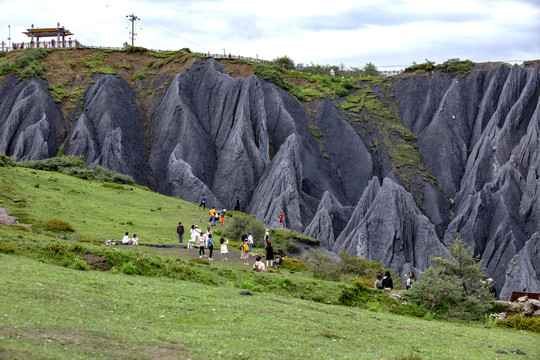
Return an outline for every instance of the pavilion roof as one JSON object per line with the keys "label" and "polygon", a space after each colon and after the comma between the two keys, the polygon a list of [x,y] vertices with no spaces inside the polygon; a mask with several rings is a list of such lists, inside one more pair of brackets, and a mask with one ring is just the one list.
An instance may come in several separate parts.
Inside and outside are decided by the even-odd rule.
{"label": "pavilion roof", "polygon": [[25,34],[29,37],[33,37],[32,36],[40,38],[41,37],[57,37],[58,35],[63,36],[67,36],[74,35],[71,31],[66,29],[64,27],[60,28],[35,28],[27,29],[27,32],[22,32]]}

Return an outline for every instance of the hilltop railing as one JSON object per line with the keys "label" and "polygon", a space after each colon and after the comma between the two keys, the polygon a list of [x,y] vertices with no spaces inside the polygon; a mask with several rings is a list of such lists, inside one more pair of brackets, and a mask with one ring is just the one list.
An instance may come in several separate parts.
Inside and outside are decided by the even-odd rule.
{"label": "hilltop railing", "polygon": [[[206,57],[220,59],[240,59],[268,65],[276,65],[288,70],[311,74],[341,77],[360,77],[377,75],[392,76],[402,73],[405,69],[393,70],[374,70],[378,67],[370,71],[366,71],[365,69],[348,66],[341,66],[339,67],[327,65],[323,66],[319,65],[313,65],[297,64],[293,65],[282,63],[277,63],[273,61],[239,55],[225,54],[218,54],[194,52],[194,54]],[[12,49],[6,49],[6,51],[37,47],[38,48],[85,48],[96,49],[119,50],[123,50],[125,47],[94,46],[88,45],[83,45],[76,40],[64,40],[59,42],[54,40],[48,41],[43,41],[16,43],[12,43]],[[148,51],[155,52],[165,52],[174,50],[152,49],[148,49]]]}

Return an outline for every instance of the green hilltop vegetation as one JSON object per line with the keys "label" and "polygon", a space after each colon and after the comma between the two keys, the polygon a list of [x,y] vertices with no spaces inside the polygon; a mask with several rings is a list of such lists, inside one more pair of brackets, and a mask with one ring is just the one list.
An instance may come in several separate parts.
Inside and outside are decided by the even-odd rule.
{"label": "green hilltop vegetation", "polygon": [[[437,320],[437,314],[400,300],[401,288],[389,293],[373,289],[373,277],[384,270],[380,263],[344,254],[340,263],[314,250],[309,257],[288,258],[279,270],[266,273],[255,272],[240,262],[238,234],[248,230],[264,231],[264,227],[249,215],[238,212],[228,214],[224,227],[214,226],[215,241],[222,235],[229,240],[230,262],[221,262],[217,245],[213,262],[199,258],[197,250],[144,246],[107,246],[103,244],[109,237],[119,241],[125,231],[137,233],[142,244],[168,245],[177,244],[176,225],[180,219],[187,229],[193,224],[206,228],[208,214],[196,204],[158,194],[134,184],[130,178],[101,168],[93,169],[85,167],[81,158],[64,156],[40,161],[18,163],[10,158],[0,155],[0,205],[23,224],[0,226],[0,254],[2,290],[0,294],[0,358],[111,358],[250,359],[260,357],[271,359],[318,359],[341,358],[368,359],[482,359],[496,357],[497,350],[524,352],[523,359],[540,358],[540,333],[498,327],[488,318],[474,322]],[[305,245],[316,246],[317,241],[290,231],[271,230],[271,238],[277,248],[291,256],[299,255],[298,248]],[[258,240],[253,252],[264,252]],[[251,296],[240,295],[240,291],[250,291]]]}

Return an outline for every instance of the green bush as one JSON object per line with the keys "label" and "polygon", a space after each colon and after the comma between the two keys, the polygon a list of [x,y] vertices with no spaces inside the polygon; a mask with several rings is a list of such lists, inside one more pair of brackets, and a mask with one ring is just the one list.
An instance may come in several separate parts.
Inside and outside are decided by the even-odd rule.
{"label": "green bush", "polygon": [[236,240],[240,240],[243,234],[248,234],[249,230],[253,232],[254,244],[255,247],[260,247],[264,246],[264,242],[265,228],[260,221],[256,220],[254,216],[239,212],[233,212],[232,217],[229,223],[229,227],[226,229],[225,233],[227,237]]}
{"label": "green bush", "polygon": [[304,271],[308,270],[308,266],[302,261],[298,259],[290,258],[284,258],[283,261],[282,267],[283,267],[292,271]]}
{"label": "green bush", "polygon": [[451,318],[467,320],[481,320],[490,309],[490,297],[487,288],[483,285],[482,280],[485,276],[485,271],[479,258],[472,255],[472,249],[461,238],[458,233],[455,241],[449,247],[449,253],[452,259],[437,258],[430,258],[434,265],[428,268],[414,284],[411,289],[404,294],[404,299],[430,311],[440,318]]}
{"label": "green bush", "polygon": [[43,227],[46,231],[57,232],[67,231],[71,232],[75,232],[75,230],[73,226],[69,223],[65,221],[57,219],[48,219],[43,222]]}
{"label": "green bush", "polygon": [[83,260],[79,258],[75,258],[73,262],[69,267],[76,270],[86,271],[90,270],[90,266]]}
{"label": "green bush", "polygon": [[7,156],[1,153],[0,154],[0,167],[11,166],[16,166],[17,164],[17,163],[14,158]]}
{"label": "green bush", "polygon": [[294,68],[295,64],[293,60],[289,57],[285,55],[285,56],[274,59],[273,62],[276,64],[282,64],[286,66],[288,68]]}
{"label": "green bush", "polygon": [[287,91],[291,91],[295,88],[293,85],[287,82],[282,78],[281,73],[281,69],[276,66],[272,66],[261,64],[257,64],[254,68],[254,75],[269,82],[271,82],[278,86]]}
{"label": "green bush", "polygon": [[0,75],[9,73],[11,70],[11,66],[9,62],[8,61],[4,61],[0,63]]}
{"label": "green bush", "polygon": [[540,333],[540,317],[527,317],[520,315],[509,317],[503,320],[497,320],[496,325],[500,327],[504,327],[513,328],[517,330],[522,330],[535,332]]}
{"label": "green bush", "polygon": [[129,262],[125,262],[122,266],[122,272],[125,274],[130,275],[134,275],[138,273],[136,265],[132,262],[134,261],[127,261]]}
{"label": "green bush", "polygon": [[47,159],[32,161],[25,161],[22,163],[24,167],[31,168],[39,170],[54,171],[58,171],[62,169],[69,168],[79,168],[85,167],[84,160],[83,156],[61,156]]}
{"label": "green bush", "polygon": [[471,70],[474,65],[472,61],[467,60],[461,61],[458,57],[453,59],[449,59],[441,64],[436,66],[436,69],[440,71],[449,73],[455,76],[460,75],[465,75]]}
{"label": "green bush", "polygon": [[334,94],[338,97],[342,97],[347,95],[348,93],[348,91],[342,88],[336,88],[334,92]]}
{"label": "green bush", "polygon": [[189,259],[190,262],[197,263],[205,265],[210,265],[210,261],[204,258],[196,258],[194,257]]}
{"label": "green bush", "polygon": [[148,51],[148,49],[143,47],[133,46],[129,46],[125,48],[125,51],[128,53],[144,53]]}

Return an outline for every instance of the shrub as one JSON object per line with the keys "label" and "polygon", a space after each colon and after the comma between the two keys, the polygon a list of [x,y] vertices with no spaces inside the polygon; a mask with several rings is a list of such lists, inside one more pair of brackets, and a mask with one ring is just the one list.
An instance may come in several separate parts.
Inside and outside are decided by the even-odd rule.
{"label": "shrub", "polygon": [[79,258],[75,258],[73,262],[69,267],[76,270],[86,271],[90,270],[90,266],[83,260]]}
{"label": "shrub", "polygon": [[206,259],[202,258],[196,258],[194,257],[189,259],[190,262],[197,263],[205,265],[210,265],[210,261]]}
{"label": "shrub", "polygon": [[148,51],[148,49],[143,47],[133,46],[129,46],[125,48],[125,51],[128,53],[144,53]]}
{"label": "shrub", "polygon": [[17,164],[17,163],[14,158],[7,156],[1,153],[0,154],[0,167],[11,166],[16,166]]}
{"label": "shrub", "polygon": [[341,279],[341,275],[338,264],[335,259],[331,256],[323,253],[317,250],[309,249],[307,256],[305,253],[302,257],[303,260],[307,265],[315,278],[324,279],[332,281],[338,281]]}
{"label": "shrub", "polygon": [[129,262],[125,262],[122,266],[122,272],[125,274],[129,275],[133,275],[137,273],[137,268],[133,261],[127,261]]}
{"label": "shrub", "polygon": [[404,298],[409,301],[434,313],[438,316],[443,318],[447,317],[468,320],[480,320],[490,309],[490,298],[487,288],[483,285],[482,280],[485,276],[485,271],[479,258],[472,255],[472,249],[461,238],[458,233],[455,241],[449,246],[450,260],[436,257],[430,259],[435,265],[428,268],[410,290],[405,293]]}
{"label": "shrub", "polygon": [[4,61],[0,63],[0,75],[9,73],[11,69],[11,66],[9,62],[8,61]]}
{"label": "shrub", "polygon": [[104,187],[116,189],[121,190],[126,190],[125,187],[119,184],[107,182],[104,182],[103,185]]}
{"label": "shrub", "polygon": [[278,66],[272,66],[261,64],[257,64],[254,68],[254,75],[269,82],[271,82],[285,90],[290,91],[296,88],[291,84],[285,81],[280,74],[281,70]]}
{"label": "shrub", "polygon": [[342,88],[337,88],[336,90],[335,88],[334,94],[338,97],[342,97],[348,94],[348,91]]}
{"label": "shrub", "polygon": [[24,161],[22,166],[39,170],[54,171],[59,171],[66,168],[85,168],[84,159],[82,156],[60,156],[47,159],[32,161]]}
{"label": "shrub", "polygon": [[308,270],[308,266],[302,261],[298,259],[290,258],[285,258],[284,257],[282,266],[287,269],[291,270],[292,271],[304,271]]}
{"label": "shrub", "polygon": [[449,73],[455,76],[460,75],[465,75],[471,70],[474,65],[472,61],[467,60],[461,61],[458,57],[453,59],[449,59],[441,64],[436,66],[436,69],[440,71]]}
{"label": "shrub", "polygon": [[535,332],[540,333],[540,317],[527,317],[520,315],[514,316],[505,318],[507,319],[497,321],[496,325],[500,327],[504,327],[513,328],[517,330],[522,330]]}
{"label": "shrub", "polygon": [[56,219],[50,219],[43,222],[43,226],[46,231],[56,232],[67,231],[71,232],[75,232],[75,230],[73,226],[67,222],[62,220]]}
{"label": "shrub", "polygon": [[284,65],[288,68],[294,68],[295,64],[293,60],[289,57],[285,55],[285,56],[274,59],[273,62],[277,64]]}
{"label": "shrub", "polygon": [[229,224],[229,227],[225,230],[227,237],[233,239],[240,240],[243,234],[247,234],[249,231],[253,231],[254,246],[259,247],[264,246],[264,241],[265,229],[261,222],[255,219],[254,216],[249,215],[239,212],[233,212],[233,215]]}

